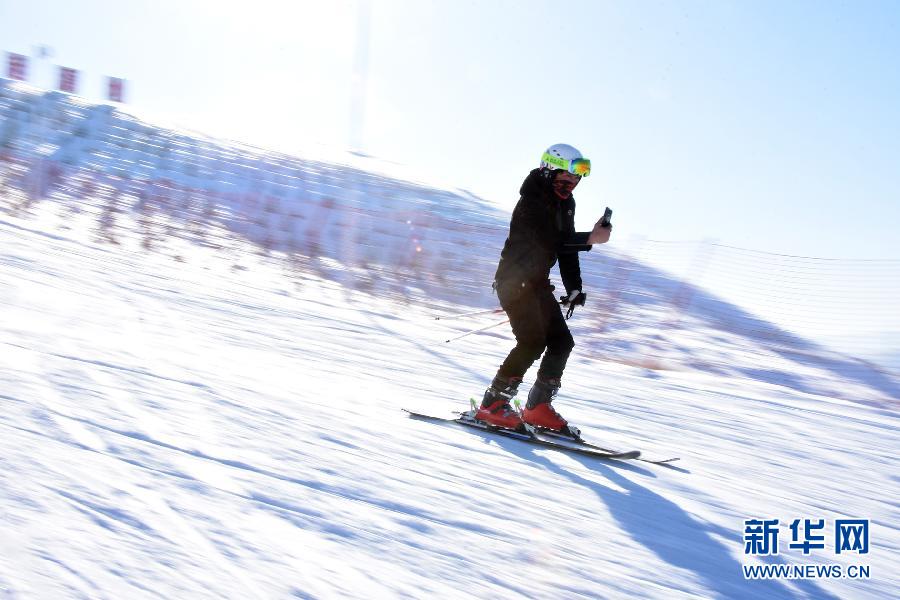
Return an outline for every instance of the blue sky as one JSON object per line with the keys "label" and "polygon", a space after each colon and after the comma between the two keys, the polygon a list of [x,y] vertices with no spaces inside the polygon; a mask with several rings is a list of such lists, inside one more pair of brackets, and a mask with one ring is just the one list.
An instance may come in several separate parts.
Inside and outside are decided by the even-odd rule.
{"label": "blue sky", "polygon": [[[900,68],[900,2],[592,2],[372,0],[362,149],[485,196],[507,209],[515,203],[520,182],[548,144],[573,143],[592,159],[595,173],[578,188],[578,225],[587,229],[607,204],[614,209],[617,234],[665,240],[714,239],[726,244],[797,255],[845,258],[900,258]],[[54,49],[53,59],[37,67],[36,80],[49,78],[51,61],[83,71],[82,95],[99,100],[104,74],[127,78],[129,104],[144,115],[285,151],[348,145],[358,2],[194,2],[1,0],[0,5],[0,50],[28,53],[42,43]]]}

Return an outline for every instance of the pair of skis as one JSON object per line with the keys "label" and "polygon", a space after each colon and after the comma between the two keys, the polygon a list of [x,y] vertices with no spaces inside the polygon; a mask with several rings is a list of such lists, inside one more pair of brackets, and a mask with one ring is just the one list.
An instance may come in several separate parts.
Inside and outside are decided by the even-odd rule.
{"label": "pair of skis", "polygon": [[412,418],[428,421],[451,423],[500,435],[528,443],[596,458],[618,460],[636,460],[666,466],[680,458],[654,459],[642,458],[639,450],[620,451],[602,447],[584,440],[576,428],[564,433],[538,429],[526,424],[521,428],[515,430],[494,426],[474,418],[475,408],[469,411],[452,413],[456,416],[439,416],[403,409]]}

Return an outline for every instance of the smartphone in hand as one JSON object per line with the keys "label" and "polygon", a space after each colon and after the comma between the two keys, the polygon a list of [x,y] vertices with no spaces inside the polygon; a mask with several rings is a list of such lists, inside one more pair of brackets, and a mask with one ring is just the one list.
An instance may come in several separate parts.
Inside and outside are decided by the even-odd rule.
{"label": "smartphone in hand", "polygon": [[611,227],[611,222],[612,210],[608,207],[606,207],[605,211],[600,221],[602,227]]}

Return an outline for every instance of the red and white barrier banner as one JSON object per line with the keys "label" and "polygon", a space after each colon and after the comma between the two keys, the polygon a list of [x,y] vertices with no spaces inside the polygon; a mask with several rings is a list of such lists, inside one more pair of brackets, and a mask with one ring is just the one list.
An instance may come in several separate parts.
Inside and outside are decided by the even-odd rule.
{"label": "red and white barrier banner", "polygon": [[108,100],[116,102],[123,102],[124,92],[124,80],[116,77],[108,77]]}
{"label": "red and white barrier banner", "polygon": [[77,87],[78,71],[72,68],[64,67],[60,67],[59,74],[59,85],[58,89],[61,91],[71,93],[76,93]]}
{"label": "red and white barrier banner", "polygon": [[23,81],[27,80],[27,76],[28,58],[24,55],[8,52],[8,63],[7,74],[8,78],[15,80]]}

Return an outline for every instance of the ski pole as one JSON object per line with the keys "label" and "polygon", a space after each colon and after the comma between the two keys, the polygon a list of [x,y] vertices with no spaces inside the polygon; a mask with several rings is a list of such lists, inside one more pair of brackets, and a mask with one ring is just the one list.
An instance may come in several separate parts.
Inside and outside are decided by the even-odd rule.
{"label": "ski pole", "polygon": [[498,308],[496,309],[482,310],[466,313],[450,315],[440,316],[435,317],[435,320],[447,320],[471,316],[486,314],[491,314],[496,313],[503,312],[503,308]]}
{"label": "ski pole", "polygon": [[509,322],[509,318],[504,320],[478,329],[467,332],[456,337],[446,340],[445,343],[457,340],[472,334],[481,332],[486,330]]}

